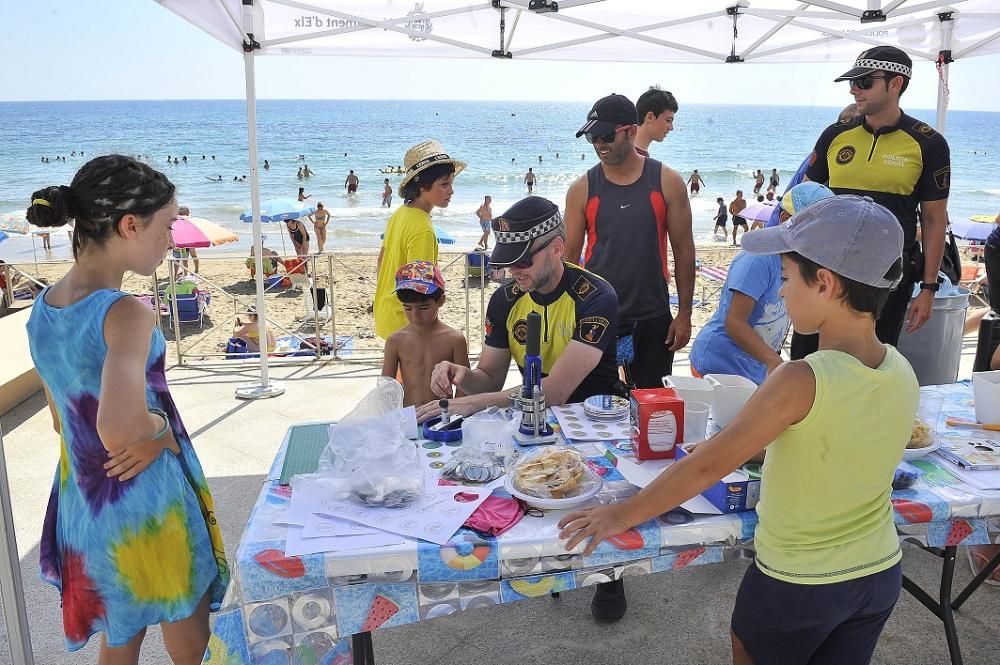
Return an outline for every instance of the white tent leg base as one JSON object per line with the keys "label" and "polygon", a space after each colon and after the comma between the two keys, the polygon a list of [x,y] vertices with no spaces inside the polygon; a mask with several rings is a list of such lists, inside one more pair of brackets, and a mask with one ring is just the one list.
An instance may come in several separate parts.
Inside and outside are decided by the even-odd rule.
{"label": "white tent leg base", "polygon": [[277,397],[285,393],[285,389],[282,383],[276,382],[272,382],[266,386],[256,383],[249,383],[239,384],[236,389],[235,394],[236,398],[240,399],[251,400]]}

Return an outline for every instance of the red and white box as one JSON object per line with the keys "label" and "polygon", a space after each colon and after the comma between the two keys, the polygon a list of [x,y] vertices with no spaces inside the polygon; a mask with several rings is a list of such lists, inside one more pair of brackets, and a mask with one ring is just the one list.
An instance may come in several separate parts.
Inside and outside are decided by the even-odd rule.
{"label": "red and white box", "polygon": [[684,402],[672,388],[656,388],[654,389],[638,389],[631,391],[630,410],[633,449],[635,457],[640,460],[674,458],[676,446],[683,441],[684,423]]}

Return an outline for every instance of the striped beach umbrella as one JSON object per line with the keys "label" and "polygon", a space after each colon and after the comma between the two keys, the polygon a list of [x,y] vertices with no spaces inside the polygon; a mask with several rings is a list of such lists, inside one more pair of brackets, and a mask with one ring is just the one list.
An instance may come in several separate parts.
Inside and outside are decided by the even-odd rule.
{"label": "striped beach umbrella", "polygon": [[179,248],[195,248],[215,246],[239,240],[237,234],[219,225],[199,217],[178,217],[174,223],[171,230],[174,245]]}

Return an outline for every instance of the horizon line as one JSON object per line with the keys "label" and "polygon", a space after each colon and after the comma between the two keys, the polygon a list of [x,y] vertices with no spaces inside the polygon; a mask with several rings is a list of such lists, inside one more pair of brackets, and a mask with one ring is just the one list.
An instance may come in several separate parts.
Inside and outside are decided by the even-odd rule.
{"label": "horizon line", "polygon": [[[408,99],[364,98],[334,98],[258,97],[256,101],[323,102],[327,101],[346,102],[394,102],[447,103],[451,102],[474,103],[542,103],[587,104],[588,100],[523,99],[519,100],[469,99]],[[0,100],[0,104],[62,103],[123,102],[220,102],[224,101],[245,102],[244,97],[234,98],[120,98],[98,99],[32,99]],[[695,106],[768,107],[803,108],[840,108],[840,105],[812,105],[767,103],[769,104],[710,102],[687,102]],[[950,108],[946,111],[982,113],[1000,113],[1000,111],[993,111],[974,109]],[[936,112],[936,108],[911,107],[912,110]]]}

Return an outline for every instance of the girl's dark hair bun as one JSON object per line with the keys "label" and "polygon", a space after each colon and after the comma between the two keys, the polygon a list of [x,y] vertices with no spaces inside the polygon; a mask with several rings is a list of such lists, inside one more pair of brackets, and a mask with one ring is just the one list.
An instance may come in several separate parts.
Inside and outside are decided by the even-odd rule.
{"label": "girl's dark hair bun", "polygon": [[50,186],[32,193],[31,202],[26,212],[27,221],[40,227],[53,227],[65,225],[74,215],[71,188],[64,186]]}

